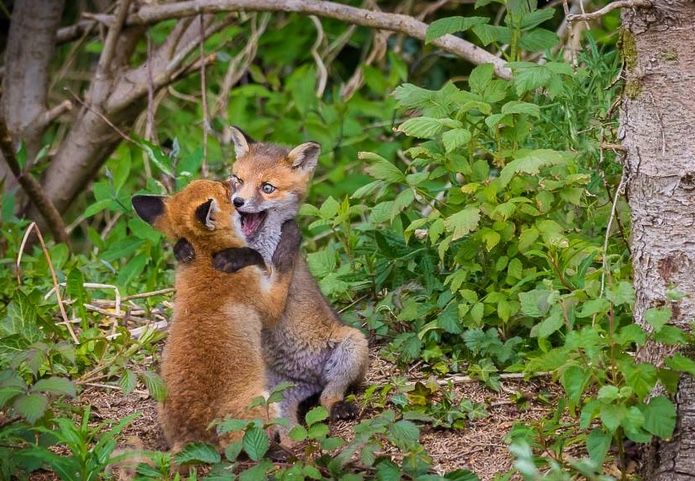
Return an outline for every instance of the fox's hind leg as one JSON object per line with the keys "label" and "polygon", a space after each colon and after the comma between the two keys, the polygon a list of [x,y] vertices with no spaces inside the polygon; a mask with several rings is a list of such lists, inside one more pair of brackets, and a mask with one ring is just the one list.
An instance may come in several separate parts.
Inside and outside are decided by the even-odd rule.
{"label": "fox's hind leg", "polygon": [[344,401],[345,393],[349,387],[360,383],[364,378],[368,365],[368,343],[366,337],[357,329],[344,325],[339,333],[341,338],[331,353],[324,366],[323,375],[326,383],[320,398],[321,405],[328,409],[332,419],[348,419],[356,417],[359,409],[354,404]]}

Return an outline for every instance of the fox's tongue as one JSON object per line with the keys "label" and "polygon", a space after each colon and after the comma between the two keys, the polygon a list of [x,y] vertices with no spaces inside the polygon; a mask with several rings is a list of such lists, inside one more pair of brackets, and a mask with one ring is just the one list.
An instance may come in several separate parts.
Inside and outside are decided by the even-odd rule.
{"label": "fox's tongue", "polygon": [[260,225],[264,217],[263,213],[245,213],[242,217],[242,229],[245,236],[249,237],[254,234]]}

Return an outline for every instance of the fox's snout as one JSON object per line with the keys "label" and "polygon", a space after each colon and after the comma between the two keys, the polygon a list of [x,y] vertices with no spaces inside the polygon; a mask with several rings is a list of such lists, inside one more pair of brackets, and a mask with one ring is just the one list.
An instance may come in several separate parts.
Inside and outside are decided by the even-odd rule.
{"label": "fox's snout", "polygon": [[233,196],[233,205],[237,208],[241,207],[244,205],[245,201],[243,198],[235,196]]}

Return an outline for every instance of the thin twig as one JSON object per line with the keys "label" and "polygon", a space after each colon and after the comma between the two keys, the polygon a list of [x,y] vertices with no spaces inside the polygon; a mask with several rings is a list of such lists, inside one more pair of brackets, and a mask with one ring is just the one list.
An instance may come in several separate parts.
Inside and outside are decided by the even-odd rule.
{"label": "thin twig", "polygon": [[13,174],[26,193],[30,200],[36,207],[46,221],[55,239],[60,242],[68,244],[68,238],[63,219],[53,203],[45,194],[41,185],[29,172],[23,172],[16,157],[15,150],[13,146],[12,139],[4,120],[0,118],[0,151]]}
{"label": "thin twig", "polygon": [[606,15],[613,10],[620,8],[636,8],[643,7],[645,8],[654,6],[651,0],[618,0],[608,4],[604,7],[594,12],[578,14],[568,14],[566,17],[568,22],[585,21],[594,20]]}
{"label": "thin twig", "polygon": [[603,249],[603,256],[600,293],[599,297],[603,297],[605,288],[605,280],[608,269],[608,244],[613,221],[616,215],[617,203],[624,190],[627,180],[627,168],[623,167],[620,181],[615,193],[611,208],[611,211],[605,234]]}
{"label": "thin twig", "polygon": [[99,79],[105,76],[107,72],[111,69],[111,64],[116,51],[116,44],[120,36],[121,31],[125,23],[128,13],[128,9],[130,4],[130,0],[121,0],[115,14],[114,22],[111,24],[104,42],[104,46],[96,69],[95,78]]}
{"label": "thin twig", "polygon": [[44,240],[40,230],[35,222],[32,222],[27,229],[24,235],[20,248],[16,262],[17,276],[19,282],[21,282],[20,267],[22,257],[27,241],[32,230],[35,231],[40,243],[50,271],[56,295],[57,301],[61,315],[72,338],[75,344],[79,344],[79,341],[69,321],[60,292],[56,274]]}
{"label": "thin twig", "polygon": [[205,61],[204,63],[205,55],[204,47],[205,39],[205,34],[204,17],[201,13],[199,17],[200,27],[200,41],[199,45],[200,57],[201,97],[202,95],[203,125],[203,156],[201,168],[201,175],[204,179],[208,177],[208,136],[210,127],[207,97],[206,70]]}
{"label": "thin twig", "polygon": [[122,298],[123,301],[127,301],[131,300],[163,295],[169,294],[175,292],[175,288],[167,288],[154,291],[135,294],[128,296]]}
{"label": "thin twig", "polygon": [[[147,97],[147,116],[145,132],[145,139],[149,141],[153,141],[154,125],[154,83],[152,73],[152,59],[153,53],[151,37],[149,31],[146,37],[147,41],[147,57],[146,61],[148,94]],[[149,162],[146,156],[145,158],[145,166],[146,174],[148,178],[151,176],[149,170]]]}
{"label": "thin twig", "polygon": [[97,109],[93,108],[77,96],[73,91],[66,87],[65,89],[78,103],[98,116],[110,127],[117,133],[125,140],[138,146],[137,142],[120,129],[112,122],[101,112]]}
{"label": "thin twig", "polygon": [[69,111],[73,108],[72,102],[68,100],[64,100],[63,102],[52,108],[48,110],[41,116],[37,120],[37,128],[42,129],[63,114]]}
{"label": "thin twig", "polygon": [[[482,380],[478,377],[464,376],[458,376],[450,376],[443,378],[437,379],[434,381],[437,385],[444,386],[448,385],[449,383],[458,384],[462,384],[475,382],[479,382]],[[533,377],[546,377],[552,375],[552,372],[538,372],[529,374],[523,373],[503,373],[499,375],[499,378],[503,380],[521,380]],[[413,386],[418,382],[422,382],[421,380],[419,381],[412,381],[405,384],[405,386]]]}
{"label": "thin twig", "polygon": [[317,37],[312,47],[311,52],[317,67],[318,75],[318,80],[316,90],[316,95],[319,99],[322,97],[326,87],[328,76],[328,71],[318,51],[318,50],[324,39],[324,31],[320,20],[315,15],[310,15],[309,18],[314,24],[317,30]]}

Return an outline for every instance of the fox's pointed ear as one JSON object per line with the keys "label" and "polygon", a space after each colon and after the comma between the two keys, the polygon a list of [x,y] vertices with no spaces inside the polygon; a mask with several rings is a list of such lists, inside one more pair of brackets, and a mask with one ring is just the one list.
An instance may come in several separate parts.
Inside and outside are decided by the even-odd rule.
{"label": "fox's pointed ear", "polygon": [[131,202],[136,213],[145,221],[153,226],[156,221],[165,211],[165,206],[164,202],[166,197],[154,195],[136,195],[132,197]]}
{"label": "fox's pointed ear", "polygon": [[293,168],[297,168],[309,172],[313,172],[317,164],[320,151],[320,145],[315,142],[308,142],[301,144],[290,151],[287,157]]}
{"label": "fox's pointed ear", "polygon": [[202,224],[208,229],[213,231],[215,228],[215,223],[214,214],[220,211],[219,207],[216,200],[212,198],[201,204],[196,208],[195,215],[198,221]]}
{"label": "fox's pointed ear", "polygon": [[229,126],[228,131],[235,148],[236,158],[238,159],[244,156],[249,152],[249,145],[256,142],[242,130],[235,126]]}

